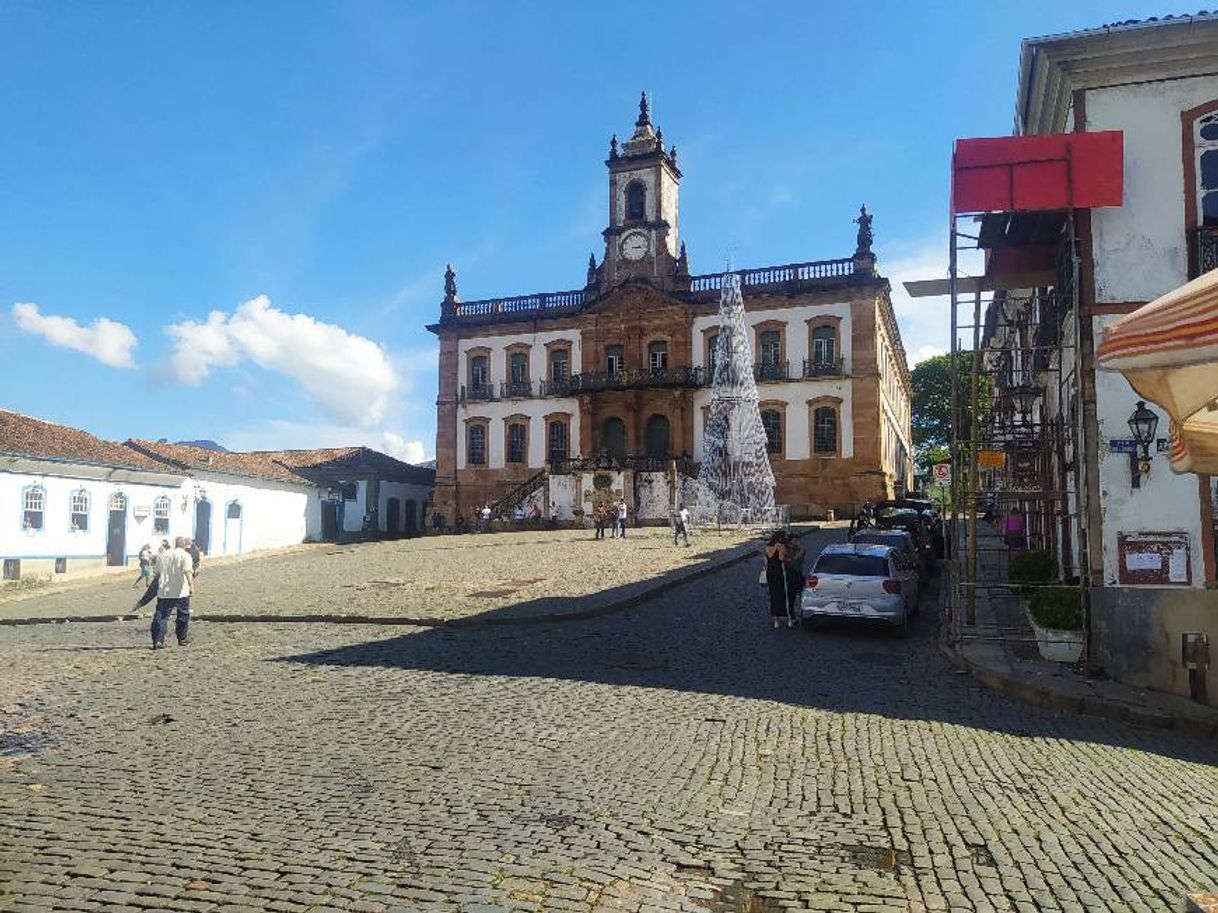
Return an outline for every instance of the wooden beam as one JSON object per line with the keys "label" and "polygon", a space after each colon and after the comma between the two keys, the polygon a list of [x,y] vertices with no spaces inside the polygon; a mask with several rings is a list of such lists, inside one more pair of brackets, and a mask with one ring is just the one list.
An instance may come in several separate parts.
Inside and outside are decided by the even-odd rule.
{"label": "wooden beam", "polygon": [[[957,280],[957,294],[973,294],[990,291],[1027,289],[1051,286],[1056,283],[1056,274],[1052,271],[1037,271],[994,276],[972,277],[962,277]],[[947,296],[950,292],[949,279],[934,279],[932,280],[912,280],[903,283],[908,293],[914,298]]]}

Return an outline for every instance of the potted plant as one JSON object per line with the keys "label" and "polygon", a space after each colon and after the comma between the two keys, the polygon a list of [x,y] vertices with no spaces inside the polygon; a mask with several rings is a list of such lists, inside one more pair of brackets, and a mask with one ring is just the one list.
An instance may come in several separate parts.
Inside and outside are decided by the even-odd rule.
{"label": "potted plant", "polygon": [[1045,550],[1031,550],[1013,555],[1010,560],[1008,568],[1008,581],[1022,594],[1026,596],[1031,594],[1033,586],[1047,584],[1056,579],[1056,569],[1052,556]]}
{"label": "potted plant", "polygon": [[1029,601],[1026,614],[1036,637],[1039,652],[1044,659],[1057,662],[1074,663],[1081,657],[1084,643],[1083,620],[1081,592],[1077,587],[1065,586],[1046,586],[1036,590]]}

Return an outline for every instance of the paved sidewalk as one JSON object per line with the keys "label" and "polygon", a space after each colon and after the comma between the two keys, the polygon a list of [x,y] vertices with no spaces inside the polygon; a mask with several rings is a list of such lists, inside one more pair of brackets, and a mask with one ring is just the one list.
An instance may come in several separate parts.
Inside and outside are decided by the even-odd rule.
{"label": "paved sidewalk", "polygon": [[[1041,659],[1034,643],[1034,635],[1022,612],[1023,601],[1002,584],[1006,579],[1006,550],[999,535],[986,522],[978,521],[978,576],[984,583],[977,588],[975,627],[963,627],[964,637],[961,642],[944,650],[955,665],[981,682],[1011,696],[1044,707],[1102,717],[1155,728],[1171,728],[1204,738],[1218,738],[1218,710],[1179,696],[1136,687],[1105,678],[1088,677],[1072,666]],[[948,587],[945,567],[943,596],[946,600]]]}
{"label": "paved sidewalk", "polygon": [[[673,549],[666,528],[639,528],[625,542],[595,542],[588,532],[517,533],[333,547],[324,552],[271,556],[256,575],[245,569],[205,568],[199,597],[192,607],[192,620],[238,623],[287,622],[421,626],[425,627],[507,625],[593,618],[625,609],[678,585],[760,555],[763,536],[728,530],[695,532],[691,548]],[[113,607],[134,602],[135,592],[122,586],[98,584],[91,592],[76,587],[40,600],[31,599],[0,605],[0,626],[126,621],[149,617],[149,607],[139,616]],[[837,524],[825,524],[827,536],[841,535]],[[806,523],[795,530],[804,534],[822,527]]]}

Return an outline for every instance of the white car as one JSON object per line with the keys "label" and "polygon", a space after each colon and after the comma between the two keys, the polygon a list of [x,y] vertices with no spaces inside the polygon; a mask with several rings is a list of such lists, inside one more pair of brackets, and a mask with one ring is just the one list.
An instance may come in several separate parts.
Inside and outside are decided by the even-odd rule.
{"label": "white car", "polygon": [[904,630],[910,618],[917,610],[919,595],[919,578],[916,566],[904,553],[890,546],[852,543],[826,546],[816,560],[807,578],[800,609],[801,618],[807,621],[818,617],[836,617],[883,622]]}

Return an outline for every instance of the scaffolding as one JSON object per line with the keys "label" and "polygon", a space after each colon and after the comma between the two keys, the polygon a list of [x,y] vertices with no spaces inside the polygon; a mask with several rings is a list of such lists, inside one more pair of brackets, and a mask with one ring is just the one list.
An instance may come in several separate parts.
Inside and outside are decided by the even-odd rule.
{"label": "scaffolding", "polygon": [[[1077,587],[1084,617],[1081,664],[1089,661],[1091,563],[1088,528],[1088,472],[1094,470],[1082,444],[1087,440],[1090,355],[1080,304],[1080,253],[1076,214],[1093,206],[1120,204],[1121,134],[1078,134],[958,141],[954,152],[948,281],[951,327],[951,494],[948,515],[946,634],[952,644],[993,641],[1023,660],[1044,652],[1046,632],[1035,630],[1025,610],[1031,587],[1008,580],[1012,557],[1026,551],[1045,551],[1051,564],[1049,585]],[[964,276],[960,262],[980,250],[986,266],[981,276]],[[931,283],[920,294],[932,294],[942,283]]]}

